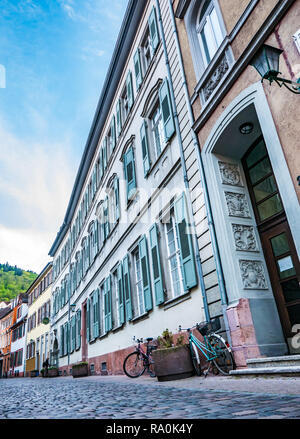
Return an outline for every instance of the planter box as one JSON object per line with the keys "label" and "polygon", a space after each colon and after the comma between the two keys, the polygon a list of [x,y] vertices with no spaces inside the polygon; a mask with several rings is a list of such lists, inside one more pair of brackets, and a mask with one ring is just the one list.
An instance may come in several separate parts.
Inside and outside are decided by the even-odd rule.
{"label": "planter box", "polygon": [[72,368],[72,376],[75,378],[79,377],[88,376],[88,365],[82,365],[78,367],[74,366]]}
{"label": "planter box", "polygon": [[47,377],[57,377],[58,375],[58,369],[54,368],[56,369],[49,369],[48,371],[48,375],[44,376]]}
{"label": "planter box", "polygon": [[186,378],[190,377],[194,375],[194,370],[191,358],[189,346],[185,344],[185,346],[176,347],[164,349],[159,349],[152,352],[152,357],[154,361],[154,368],[158,381],[162,381],[177,380]]}
{"label": "planter box", "polygon": [[39,371],[35,370],[31,371],[30,372],[30,376],[31,378],[39,376]]}

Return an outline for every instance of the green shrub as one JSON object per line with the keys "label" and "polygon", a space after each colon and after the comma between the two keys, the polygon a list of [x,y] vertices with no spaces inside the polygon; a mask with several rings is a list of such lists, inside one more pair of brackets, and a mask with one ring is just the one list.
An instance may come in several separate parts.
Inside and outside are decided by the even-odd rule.
{"label": "green shrub", "polygon": [[72,366],[72,369],[81,368],[79,367],[87,366],[88,364],[88,362],[81,362],[79,363],[78,363]]}

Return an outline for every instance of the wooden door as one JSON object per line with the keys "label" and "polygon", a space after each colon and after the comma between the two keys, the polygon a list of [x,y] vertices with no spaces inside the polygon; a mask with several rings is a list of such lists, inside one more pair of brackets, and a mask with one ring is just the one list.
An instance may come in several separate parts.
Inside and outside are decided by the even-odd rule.
{"label": "wooden door", "polygon": [[282,202],[279,191],[263,137],[260,137],[247,152],[242,161],[259,232],[275,299],[284,334],[287,339],[293,336],[292,329],[293,325],[300,324],[300,266],[295,247]]}

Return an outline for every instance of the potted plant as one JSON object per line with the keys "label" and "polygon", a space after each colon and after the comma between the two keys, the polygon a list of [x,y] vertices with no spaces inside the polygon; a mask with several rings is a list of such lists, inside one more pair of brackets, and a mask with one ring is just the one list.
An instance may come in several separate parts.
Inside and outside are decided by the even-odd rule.
{"label": "potted plant", "polygon": [[52,366],[48,368],[48,373],[47,377],[57,377],[58,375],[58,368],[56,367]]}
{"label": "potted plant", "polygon": [[162,334],[162,336],[157,338],[158,344],[158,349],[152,352],[152,357],[154,361],[154,368],[158,381],[163,381],[176,380],[191,377],[194,373],[189,347],[186,343],[183,335],[178,337],[175,344],[173,334],[167,328]]}
{"label": "potted plant", "polygon": [[46,376],[44,374],[45,370],[43,367],[40,371],[41,376],[44,377]]}
{"label": "potted plant", "polygon": [[84,376],[88,376],[88,363],[86,362],[81,362],[72,366],[72,376],[75,378]]}

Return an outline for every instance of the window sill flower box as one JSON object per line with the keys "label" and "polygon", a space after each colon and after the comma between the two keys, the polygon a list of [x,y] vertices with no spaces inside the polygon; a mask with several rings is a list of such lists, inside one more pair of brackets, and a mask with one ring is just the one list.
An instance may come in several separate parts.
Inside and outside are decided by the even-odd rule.
{"label": "window sill flower box", "polygon": [[73,378],[88,376],[88,363],[86,362],[82,362],[72,366],[72,374]]}

